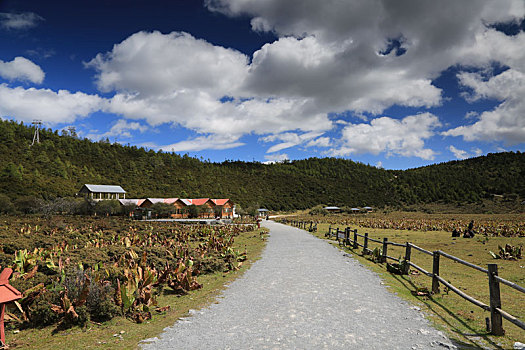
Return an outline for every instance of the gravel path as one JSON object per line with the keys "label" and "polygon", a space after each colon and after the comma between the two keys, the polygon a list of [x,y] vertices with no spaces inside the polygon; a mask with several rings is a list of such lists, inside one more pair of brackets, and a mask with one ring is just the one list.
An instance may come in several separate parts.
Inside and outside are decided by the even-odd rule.
{"label": "gravel path", "polygon": [[177,322],[174,326],[166,328],[159,338],[145,340],[140,345],[145,349],[432,349],[455,348],[449,339],[429,325],[419,310],[388,292],[378,276],[364,267],[357,261],[326,242],[298,229],[267,221],[263,223],[271,232],[267,247],[262,256],[242,277],[233,282],[216,303]]}

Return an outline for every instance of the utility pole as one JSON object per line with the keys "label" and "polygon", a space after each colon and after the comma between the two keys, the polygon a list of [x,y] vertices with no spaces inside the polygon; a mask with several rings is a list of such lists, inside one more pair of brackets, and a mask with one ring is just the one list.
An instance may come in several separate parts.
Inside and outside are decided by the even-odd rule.
{"label": "utility pole", "polygon": [[42,121],[40,120],[35,120],[37,119],[33,120],[32,124],[35,125],[35,131],[32,144],[31,145],[32,147],[35,143],[40,143],[39,136],[39,129],[42,124]]}

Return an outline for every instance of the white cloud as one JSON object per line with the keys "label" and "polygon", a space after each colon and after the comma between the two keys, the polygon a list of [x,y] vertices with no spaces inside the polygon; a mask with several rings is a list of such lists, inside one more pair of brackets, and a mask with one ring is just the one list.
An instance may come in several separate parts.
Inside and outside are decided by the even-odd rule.
{"label": "white cloud", "polygon": [[86,136],[91,139],[96,140],[113,137],[120,137],[129,138],[132,136],[130,131],[135,131],[144,132],[148,130],[148,126],[141,124],[137,122],[129,122],[124,119],[119,119],[110,129],[110,130],[106,132],[101,134],[95,133],[91,133]]}
{"label": "white cloud", "polygon": [[381,161],[378,161],[376,164],[376,168],[382,169],[383,167],[383,165]]}
{"label": "white cloud", "polygon": [[6,29],[11,30],[24,30],[32,28],[36,26],[45,19],[35,13],[31,12],[26,12],[24,13],[0,13],[0,26]]}
{"label": "white cloud", "polygon": [[286,154],[274,153],[276,154],[265,155],[264,157],[268,160],[262,163],[266,164],[271,164],[275,163],[282,162],[289,159],[288,155]]}
{"label": "white cloud", "polygon": [[374,119],[369,123],[351,124],[345,127],[342,131],[341,146],[332,149],[327,153],[337,156],[346,156],[351,154],[368,153],[376,155],[383,152],[387,152],[387,156],[396,155],[404,156],[408,157],[413,156],[429,160],[434,159],[436,152],[425,147],[424,140],[430,138],[435,134],[434,129],[442,125],[437,117],[429,113],[417,114],[419,115],[408,116],[400,120],[387,117],[382,117]]}
{"label": "white cloud", "polygon": [[[331,153],[339,155],[367,152],[392,154],[432,159],[436,153],[423,145],[440,124],[438,118],[427,113],[398,120],[391,118],[373,118],[392,106],[427,107],[438,106],[443,102],[440,89],[432,84],[432,80],[452,65],[489,69],[494,61],[509,67],[514,72],[523,73],[523,34],[510,38],[486,25],[492,23],[514,20],[525,16],[525,6],[522,0],[499,0],[497,6],[491,0],[472,0],[468,4],[454,0],[408,0],[401,2],[386,0],[319,1],[315,0],[207,0],[206,5],[211,10],[234,16],[247,16],[251,18],[252,28],[258,31],[273,31],[278,39],[261,47],[251,58],[236,50],[216,46],[185,33],[140,32],[115,45],[110,52],[98,55],[85,65],[96,70],[96,83],[101,91],[115,93],[106,110],[128,119],[145,120],[152,126],[168,123],[193,130],[201,136],[174,144],[177,149],[192,150],[203,147],[232,147],[245,134],[267,135],[321,133],[309,140],[293,139],[274,139],[281,142],[270,147],[268,153],[278,152],[290,147],[305,146],[333,147]],[[495,137],[514,142],[522,138],[519,129],[522,108],[510,89],[501,89],[499,98],[504,102],[494,111],[498,117],[483,113],[475,124],[448,131],[444,135],[477,135],[471,140]],[[371,114],[371,122],[345,125],[340,142],[319,136],[335,125],[327,116],[352,110],[355,115]],[[461,84],[478,87],[477,96],[489,96],[481,86],[486,82],[464,73]],[[497,132],[489,133],[474,125],[496,119]],[[504,129],[507,124],[519,130],[509,131]],[[522,81],[522,76],[512,83],[517,87]],[[411,125],[411,119],[417,120],[422,125]],[[390,128],[402,132],[397,134],[390,133]],[[373,141],[363,138],[367,136],[374,136]],[[399,47],[393,48],[396,39]]]}
{"label": "white cloud", "polygon": [[37,65],[31,61],[23,57],[15,57],[12,61],[8,62],[0,61],[0,77],[11,81],[15,80],[24,81],[28,81],[33,83],[40,84],[44,81],[45,74],[42,69]]}
{"label": "white cloud", "polygon": [[465,119],[476,119],[479,115],[479,113],[475,111],[470,111],[465,114]]}
{"label": "white cloud", "polygon": [[[110,53],[98,55],[86,65],[97,70],[96,80],[98,87],[104,92],[117,91],[109,106],[109,111],[134,119],[144,119],[151,125],[170,123],[182,126],[200,133],[239,137],[248,133],[265,134],[297,129],[304,131],[325,130],[331,128],[332,124],[325,114],[311,108],[313,102],[306,98],[289,98],[285,96],[260,96],[242,87],[250,70],[248,57],[237,51],[215,46],[184,33],[162,34],[158,32],[139,32],[116,45]],[[230,97],[226,100],[220,101],[224,96]]]}
{"label": "white cloud", "polygon": [[319,137],[319,138],[309,141],[306,145],[306,147],[329,147],[331,146],[331,142],[329,137]]}
{"label": "white cloud", "polygon": [[479,148],[472,148],[471,151],[477,156],[478,156],[482,155],[483,151]]}
{"label": "white cloud", "polygon": [[11,88],[4,84],[0,84],[0,115],[6,117],[12,117],[25,122],[29,122],[35,119],[41,119],[44,123],[54,125],[52,124],[71,122],[78,118],[85,117],[94,112],[104,108],[105,100],[97,96],[85,94],[81,92],[72,93],[65,90],[54,91],[49,89],[37,89],[33,88],[25,89],[21,87]]}
{"label": "white cloud", "polygon": [[449,150],[453,153],[456,158],[461,159],[465,159],[469,157],[468,153],[466,151],[459,149],[458,149],[452,145],[450,145],[449,148]]}
{"label": "white cloud", "polygon": [[[252,29],[259,31],[271,31],[281,38],[275,42],[266,45],[255,53],[247,83],[248,88],[263,94],[284,94],[312,99],[320,111],[338,112],[348,110],[378,114],[391,105],[420,106],[435,106],[441,103],[440,90],[431,84],[432,79],[451,66],[467,66],[490,71],[494,62],[510,67],[514,74],[513,81],[504,76],[500,80],[510,83],[504,87],[491,79],[487,82],[467,73],[460,75],[462,84],[476,89],[474,98],[497,98],[503,102],[493,111],[482,114],[479,122],[452,130],[445,135],[461,135],[467,140],[503,140],[508,143],[524,142],[523,129],[523,99],[516,99],[525,83],[521,74],[525,74],[525,32],[510,37],[490,27],[490,24],[522,20],[525,16],[525,2],[521,0],[472,0],[467,3],[454,0],[431,1],[409,0],[403,2],[386,0],[360,0],[344,1],[292,0],[285,2],[278,0],[206,0],[208,9],[232,16],[248,16],[252,18]],[[398,56],[395,49],[389,46],[396,38],[405,53]],[[498,84],[498,90],[491,90]]]}
{"label": "white cloud", "polygon": [[220,150],[229,149],[239,147],[244,145],[244,143],[239,141],[236,136],[229,136],[215,135],[211,134],[213,135],[199,136],[192,139],[181,141],[173,144],[160,146],[152,146],[152,148],[165,150],[166,151],[181,152],[194,151],[198,151],[207,149],[211,149]]}
{"label": "white cloud", "polygon": [[239,84],[243,81],[248,69],[248,58],[243,54],[235,50],[213,45],[203,40],[197,39],[186,33],[180,32],[173,32],[169,34],[163,34],[159,32],[139,32],[132,35],[119,44],[114,46],[112,51],[106,54],[99,54],[85,65],[95,68],[97,72],[96,81],[99,88],[103,91],[117,91],[138,94],[140,98],[144,98],[159,95],[165,98],[174,97],[178,92],[195,91],[203,92],[217,98],[234,93]]}
{"label": "white cloud", "polygon": [[442,133],[446,136],[462,136],[464,140],[469,141],[483,140],[488,141],[498,140],[503,141],[508,145],[517,144],[525,142],[525,101],[522,96],[525,96],[525,73],[511,68],[502,73],[487,80],[477,73],[463,73],[459,75],[461,84],[472,89],[472,93],[469,98],[475,100],[486,98],[491,98],[504,101],[493,110],[483,112],[475,123],[468,125],[460,126]]}
{"label": "white cloud", "polygon": [[284,149],[294,147],[303,144],[308,141],[312,142],[316,138],[322,135],[324,133],[314,132],[301,134],[293,133],[286,133],[270,135],[260,138],[260,141],[267,142],[273,142],[278,140],[282,142],[270,147],[267,151],[267,153],[271,153],[280,151]]}
{"label": "white cloud", "polygon": [[366,63],[367,67],[361,67],[365,62],[354,61],[353,57],[360,48],[354,47],[351,41],[332,43],[326,43],[313,36],[302,38],[284,37],[273,43],[264,45],[260,50],[254,53],[249,75],[246,80],[245,89],[264,96],[271,95],[284,95],[295,98],[307,98],[311,100],[311,110],[325,112],[342,112],[347,111],[381,113],[384,109],[395,104],[417,107],[438,105],[441,100],[441,90],[431,85],[431,80],[427,77],[415,77],[405,67],[390,64],[388,59],[383,58],[374,53]]}

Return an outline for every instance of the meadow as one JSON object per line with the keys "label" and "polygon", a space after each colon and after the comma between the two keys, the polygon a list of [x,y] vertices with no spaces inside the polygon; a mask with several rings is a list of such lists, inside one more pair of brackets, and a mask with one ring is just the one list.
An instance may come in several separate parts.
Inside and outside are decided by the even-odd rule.
{"label": "meadow", "polygon": [[[402,243],[410,242],[429,251],[441,250],[469,262],[485,268],[490,263],[497,263],[499,276],[525,287],[525,259],[494,259],[490,252],[499,254],[499,248],[508,244],[516,247],[523,246],[525,242],[525,216],[521,214],[508,214],[488,215],[403,213],[375,213],[356,215],[339,214],[322,216],[303,215],[287,217],[288,220],[318,221],[318,230],[313,234],[324,239],[329,227],[343,229],[347,227],[358,230],[360,234],[368,233],[370,237],[382,241],[384,237],[393,242]],[[430,294],[432,279],[412,268],[409,275],[399,275],[387,272],[386,264],[374,262],[370,255],[363,255],[362,249],[343,248],[370,268],[379,273],[392,291],[420,307],[437,327],[445,331],[461,346],[467,348],[487,347],[501,349],[511,348],[516,341],[524,342],[524,330],[507,321],[503,320],[504,336],[493,336],[487,331],[485,320],[490,314],[463,299],[442,285],[439,294]],[[440,276],[467,294],[487,304],[489,303],[488,276],[483,273],[442,257],[440,261]],[[501,285],[502,309],[525,321],[525,295],[505,285]],[[432,271],[432,257],[412,249],[411,261],[428,271]],[[451,237],[451,231],[455,228],[467,228],[469,221],[474,220],[477,233],[473,238]],[[388,245],[388,255],[400,259],[405,256],[405,248]],[[381,244],[370,242],[370,249],[381,248]],[[364,238],[359,238],[361,244]]]}
{"label": "meadow", "polygon": [[10,280],[11,285],[23,293],[23,298],[7,307],[7,341],[11,348],[65,349],[70,348],[135,348],[140,340],[157,335],[166,327],[189,311],[210,303],[226,283],[242,273],[259,255],[264,245],[264,230],[256,230],[254,225],[183,225],[172,222],[150,222],[134,221],[121,217],[56,216],[49,218],[34,216],[5,216],[0,218],[0,266],[13,268],[14,272]]}

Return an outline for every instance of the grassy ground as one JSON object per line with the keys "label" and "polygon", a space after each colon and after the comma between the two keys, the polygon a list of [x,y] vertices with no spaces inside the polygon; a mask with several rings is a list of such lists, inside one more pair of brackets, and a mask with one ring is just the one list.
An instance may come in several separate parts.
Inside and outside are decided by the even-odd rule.
{"label": "grassy ground", "polygon": [[[417,288],[426,287],[431,290],[431,279],[423,274],[404,276],[394,275],[387,272],[385,264],[376,264],[363,257],[360,248],[355,251],[349,249],[361,262],[380,274],[392,291],[407,300],[419,306],[436,326],[445,331],[463,348],[482,348],[510,349],[516,341],[525,342],[525,331],[504,319],[503,324],[506,334],[500,337],[489,335],[485,328],[485,318],[490,317],[489,313],[468,302],[442,286],[440,294],[428,296],[414,296],[413,293]],[[488,263],[498,263],[499,276],[523,286],[525,285],[525,260],[510,261],[491,258],[489,251],[498,252],[498,246],[508,243],[514,245],[525,244],[525,237],[515,237],[511,238],[499,237],[489,238],[487,242],[479,236],[472,239],[452,238],[450,233],[437,231],[425,232],[362,228],[352,227],[358,229],[358,234],[368,232],[370,237],[381,240],[385,237],[390,241],[401,243],[410,242],[430,251],[440,250],[482,267],[486,268]],[[440,275],[467,294],[489,305],[488,279],[485,274],[441,256],[440,267]],[[525,321],[525,295],[505,285],[500,285],[502,302],[502,308],[520,319]],[[412,261],[428,271],[432,271],[432,257],[412,249]],[[388,255],[396,258],[404,256],[404,248],[388,246]],[[316,235],[322,238],[328,229],[328,224],[320,224]],[[375,243],[371,243],[370,249],[381,245]],[[358,242],[363,243],[363,239],[359,237]]]}
{"label": "grassy ground", "polygon": [[219,273],[199,276],[199,283],[203,283],[203,288],[192,292],[185,296],[179,297],[172,294],[166,289],[158,299],[159,305],[170,305],[170,310],[161,314],[154,315],[152,319],[140,325],[123,317],[118,317],[102,324],[98,324],[91,322],[84,329],[77,327],[57,332],[55,326],[48,327],[41,329],[31,329],[23,330],[18,333],[9,330],[6,335],[6,339],[11,349],[130,349],[137,348],[139,341],[159,335],[165,327],[172,325],[178,319],[188,314],[189,310],[202,308],[214,302],[216,297],[223,290],[225,285],[243,274],[260,255],[265,245],[265,240],[261,234],[264,229],[254,232],[241,233],[235,240],[234,249],[242,250],[246,248],[248,258],[237,272]]}

